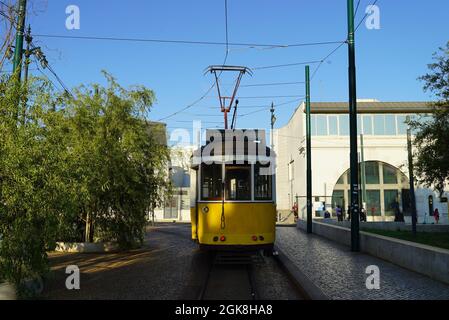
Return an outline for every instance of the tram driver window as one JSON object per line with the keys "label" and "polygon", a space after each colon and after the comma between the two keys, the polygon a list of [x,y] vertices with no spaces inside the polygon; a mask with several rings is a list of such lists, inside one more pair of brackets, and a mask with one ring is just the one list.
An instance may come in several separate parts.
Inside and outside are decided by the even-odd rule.
{"label": "tram driver window", "polygon": [[226,168],[226,173],[225,177],[226,185],[226,200],[233,200],[242,201],[251,200],[251,166],[248,165],[242,166],[227,165]]}
{"label": "tram driver window", "polygon": [[221,164],[217,165],[216,163],[212,165],[203,165],[202,168],[201,178],[202,182],[201,184],[202,200],[222,200],[222,168]]}
{"label": "tram driver window", "polygon": [[255,196],[255,200],[262,201],[272,200],[272,175],[268,174],[270,170],[269,165],[265,166],[258,164],[254,166],[255,174],[254,182]]}

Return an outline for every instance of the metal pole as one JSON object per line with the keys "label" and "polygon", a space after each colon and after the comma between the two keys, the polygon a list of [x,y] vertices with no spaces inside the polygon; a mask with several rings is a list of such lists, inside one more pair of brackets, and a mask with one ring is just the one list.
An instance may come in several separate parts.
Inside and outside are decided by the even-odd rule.
{"label": "metal pole", "polygon": [[359,215],[359,198],[358,159],[357,152],[358,154],[357,119],[356,76],[355,51],[354,11],[354,0],[348,0],[348,49],[349,71],[349,103],[350,125],[350,159],[351,181],[350,189],[351,191],[351,250],[354,252],[359,252],[360,250]]}
{"label": "metal pole", "polygon": [[[412,232],[415,236],[417,232],[417,221],[416,200],[415,196],[414,177],[413,156],[412,152],[412,148],[411,129],[409,125],[407,132],[407,139],[408,155],[409,169],[410,191],[411,211],[412,209],[411,215],[412,213]],[[411,122],[410,121],[410,116],[407,116],[407,123]]]}
{"label": "metal pole", "polygon": [[15,50],[13,64],[13,72],[17,77],[17,81],[20,82],[21,80],[21,74],[23,50],[24,37],[25,21],[27,0],[20,0],[19,3],[17,23],[17,30],[16,37]]}
{"label": "metal pole", "polygon": [[275,113],[275,109],[274,102],[272,102],[271,111],[270,109],[271,115],[271,148],[274,152],[274,127],[276,120]]}
{"label": "metal pole", "polygon": [[362,134],[360,135],[361,147],[361,174],[362,194],[362,206],[363,204],[365,211],[365,215],[367,212],[366,204],[367,200],[366,183],[366,168],[365,164],[364,145],[364,135]]}
{"label": "metal pole", "polygon": [[[29,66],[31,62],[30,60],[31,52],[31,44],[32,40],[31,31],[31,26],[29,26],[25,38],[27,45],[25,52],[24,74],[24,80],[25,86],[26,86],[28,82],[29,70]],[[24,125],[26,121],[27,105],[28,98],[27,95],[24,97],[24,101],[22,107],[22,122]]]}
{"label": "metal pole", "polygon": [[310,67],[306,65],[305,69],[306,95],[306,139],[307,175],[307,233],[311,234],[313,230],[312,211],[312,171],[311,164],[312,166],[311,147],[311,116],[310,93]]}

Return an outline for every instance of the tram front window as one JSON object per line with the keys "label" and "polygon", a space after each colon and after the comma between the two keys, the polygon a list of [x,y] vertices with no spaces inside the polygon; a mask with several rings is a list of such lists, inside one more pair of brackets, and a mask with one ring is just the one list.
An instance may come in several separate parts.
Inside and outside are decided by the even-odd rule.
{"label": "tram front window", "polygon": [[221,164],[214,164],[212,165],[203,165],[202,168],[201,178],[202,182],[201,184],[202,196],[202,200],[209,201],[218,200],[222,200],[222,168]]}
{"label": "tram front window", "polygon": [[272,200],[272,176],[270,173],[270,165],[262,165],[258,164],[254,166],[254,176],[255,200],[262,201]]}
{"label": "tram front window", "polygon": [[227,165],[226,168],[226,200],[246,201],[251,200],[251,166],[241,166]]}

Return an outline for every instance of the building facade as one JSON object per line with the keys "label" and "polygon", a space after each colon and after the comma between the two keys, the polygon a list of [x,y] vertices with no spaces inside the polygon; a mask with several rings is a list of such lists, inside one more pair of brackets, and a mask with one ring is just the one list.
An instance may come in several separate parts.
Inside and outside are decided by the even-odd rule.
{"label": "building facade", "polygon": [[[194,147],[188,146],[181,147],[172,147],[170,153],[171,160],[169,165],[169,169],[173,192],[171,196],[166,199],[163,206],[154,210],[154,216],[154,220],[158,222],[190,222],[190,168],[191,158],[193,154]],[[152,214],[150,211],[150,220],[153,219]]]}
{"label": "building facade", "polygon": [[[428,118],[432,108],[424,102],[380,102],[376,100],[365,100],[358,103],[358,121],[361,199],[369,221],[393,221],[398,208],[405,216],[406,221],[410,221],[411,209],[409,175],[408,171],[407,126],[406,122],[407,116],[424,121]],[[312,119],[312,156],[313,196],[314,218],[323,217],[325,211],[335,214],[335,209],[338,205],[346,211],[350,202],[349,163],[350,148],[349,143],[349,108],[347,103],[311,103]],[[288,214],[297,202],[300,218],[306,219],[306,122],[305,105],[301,103],[287,124],[274,132],[274,143],[277,156],[277,202],[279,211]],[[418,223],[434,223],[433,212],[436,207],[440,211],[440,223],[449,223],[447,197],[447,192],[442,196],[432,189],[417,186],[415,191],[418,217]]]}

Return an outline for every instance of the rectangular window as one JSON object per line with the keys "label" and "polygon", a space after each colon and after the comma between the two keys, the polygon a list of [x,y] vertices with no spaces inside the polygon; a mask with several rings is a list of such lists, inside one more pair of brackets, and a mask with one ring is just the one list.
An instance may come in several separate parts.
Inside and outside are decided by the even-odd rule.
{"label": "rectangular window", "polygon": [[399,209],[398,196],[398,190],[385,190],[384,193],[384,199],[385,215],[390,216],[394,216],[397,209],[398,210]]}
{"label": "rectangular window", "polygon": [[328,117],[329,125],[329,135],[338,135],[338,120],[337,116],[330,116]]}
{"label": "rectangular window", "polygon": [[385,116],[383,115],[375,115],[374,118],[374,135],[385,135]]}
{"label": "rectangular window", "polygon": [[377,162],[367,162],[365,166],[366,178],[366,183],[369,184],[380,184],[379,170],[379,166]]}
{"label": "rectangular window", "polygon": [[315,115],[311,115],[311,134],[312,136],[316,136],[317,134],[317,129],[316,120],[317,116]]}
{"label": "rectangular window", "polygon": [[339,118],[339,126],[340,136],[348,136],[349,134],[349,115],[340,115]]}
{"label": "rectangular window", "polygon": [[206,165],[202,164],[201,181],[201,192],[202,198],[200,199],[207,201],[222,200],[222,165],[220,164]]}
{"label": "rectangular window", "polygon": [[395,135],[397,134],[396,129],[396,120],[394,115],[386,115],[385,118],[385,134],[388,135]]}
{"label": "rectangular window", "polygon": [[341,209],[345,209],[345,205],[344,192],[343,190],[335,190],[332,197],[332,208],[334,209],[338,206],[340,206]]}
{"label": "rectangular window", "polygon": [[362,119],[361,115],[358,115],[357,118],[357,133],[358,135],[362,134]]}
{"label": "rectangular window", "polygon": [[381,216],[380,192],[379,190],[378,190],[367,190],[367,207],[366,211],[368,216]]}
{"label": "rectangular window", "polygon": [[372,124],[373,119],[372,116],[363,116],[363,134],[368,135],[372,135],[373,133],[373,122]]}
{"label": "rectangular window", "polygon": [[397,184],[398,182],[397,176],[397,172],[395,168],[388,165],[383,165],[383,183],[386,184]]}
{"label": "rectangular window", "polygon": [[328,135],[327,120],[327,116],[321,115],[317,115],[316,118],[316,126],[317,136],[326,136]]}
{"label": "rectangular window", "polygon": [[240,201],[251,200],[251,165],[239,165],[241,166],[233,165],[226,165],[225,182],[225,200],[235,200]]}
{"label": "rectangular window", "polygon": [[406,123],[406,116],[397,116],[397,121],[398,135],[407,135],[407,132],[408,126]]}
{"label": "rectangular window", "polygon": [[254,166],[254,190],[255,194],[254,196],[255,200],[263,201],[264,200],[272,200],[272,176],[270,173],[269,165],[265,166],[258,164]]}

